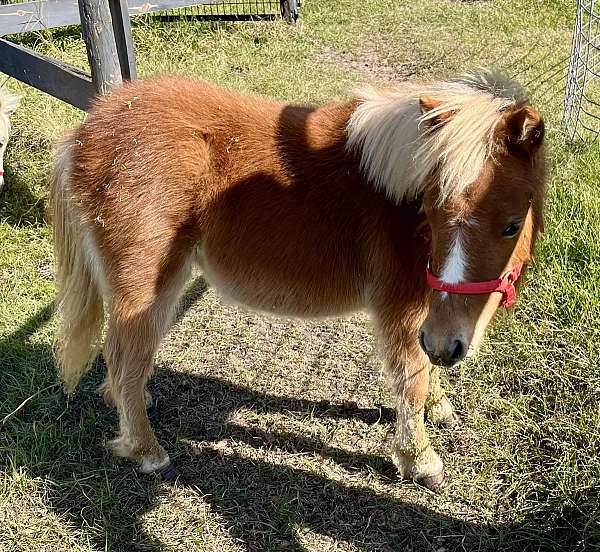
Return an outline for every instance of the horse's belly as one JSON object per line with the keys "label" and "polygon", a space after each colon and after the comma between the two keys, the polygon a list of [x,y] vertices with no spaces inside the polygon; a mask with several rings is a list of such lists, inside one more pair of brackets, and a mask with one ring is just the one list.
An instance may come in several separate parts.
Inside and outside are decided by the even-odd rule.
{"label": "horse's belly", "polygon": [[323,317],[340,315],[359,310],[362,306],[359,295],[326,283],[312,285],[308,282],[303,282],[294,274],[288,273],[284,270],[279,273],[267,273],[262,267],[254,266],[250,263],[244,263],[242,259],[237,262],[230,262],[221,255],[211,255],[209,251],[199,249],[196,258],[208,283],[213,287],[227,300],[255,310],[282,316],[303,317]]}

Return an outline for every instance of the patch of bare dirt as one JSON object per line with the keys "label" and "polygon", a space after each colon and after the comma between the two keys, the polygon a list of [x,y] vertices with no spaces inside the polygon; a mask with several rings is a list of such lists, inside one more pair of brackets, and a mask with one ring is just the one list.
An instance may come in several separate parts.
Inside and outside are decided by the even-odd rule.
{"label": "patch of bare dirt", "polygon": [[416,73],[412,68],[391,63],[387,60],[382,58],[376,53],[372,51],[364,51],[352,52],[342,51],[330,46],[326,46],[317,56],[317,60],[323,63],[327,63],[339,65],[349,69],[368,80],[375,81],[386,84],[393,84],[408,80],[414,77]]}

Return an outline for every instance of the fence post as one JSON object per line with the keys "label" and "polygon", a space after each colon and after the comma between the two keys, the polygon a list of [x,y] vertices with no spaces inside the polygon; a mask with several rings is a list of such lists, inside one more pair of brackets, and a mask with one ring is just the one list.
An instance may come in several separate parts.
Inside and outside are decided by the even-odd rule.
{"label": "fence post", "polygon": [[85,42],[89,61],[92,72],[92,79],[97,93],[103,94],[122,84],[121,71],[108,0],[78,0],[83,37]]}
{"label": "fence post", "polygon": [[290,23],[296,23],[298,19],[299,15],[299,9],[301,4],[301,0],[280,0],[281,14],[284,20]]}
{"label": "fence post", "polygon": [[127,0],[109,0],[109,5],[112,19],[113,29],[121,71],[122,78],[125,80],[132,80],[136,78],[136,72],[135,51],[132,36],[128,5]]}

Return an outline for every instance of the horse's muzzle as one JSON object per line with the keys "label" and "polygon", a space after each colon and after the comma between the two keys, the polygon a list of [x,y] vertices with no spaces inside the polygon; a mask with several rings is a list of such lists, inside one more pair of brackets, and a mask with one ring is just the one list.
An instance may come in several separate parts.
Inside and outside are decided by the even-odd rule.
{"label": "horse's muzzle", "polygon": [[468,345],[462,339],[454,338],[447,339],[446,342],[437,347],[433,347],[427,338],[425,331],[421,330],[419,334],[419,340],[421,347],[434,365],[440,365],[446,367],[450,367],[455,365],[464,359],[468,351]]}

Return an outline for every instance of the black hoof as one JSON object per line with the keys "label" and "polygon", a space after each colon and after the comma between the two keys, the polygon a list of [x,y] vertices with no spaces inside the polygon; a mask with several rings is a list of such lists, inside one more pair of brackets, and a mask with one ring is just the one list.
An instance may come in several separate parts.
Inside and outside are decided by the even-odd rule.
{"label": "black hoof", "polygon": [[175,482],[179,476],[179,471],[170,463],[158,471],[158,473],[163,480],[169,482]]}

